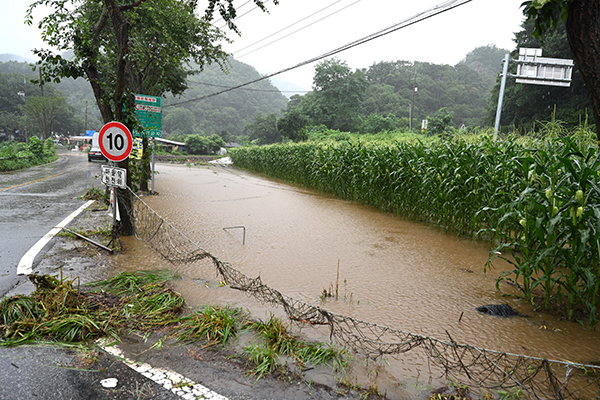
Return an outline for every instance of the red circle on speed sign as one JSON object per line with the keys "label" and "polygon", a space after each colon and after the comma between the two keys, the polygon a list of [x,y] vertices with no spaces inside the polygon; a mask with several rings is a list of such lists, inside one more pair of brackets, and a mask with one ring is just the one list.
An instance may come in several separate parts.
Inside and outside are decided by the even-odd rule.
{"label": "red circle on speed sign", "polygon": [[99,133],[98,142],[101,151],[104,156],[111,161],[120,162],[127,158],[131,153],[133,142],[133,138],[131,133],[125,125],[116,121],[112,121],[103,126]]}

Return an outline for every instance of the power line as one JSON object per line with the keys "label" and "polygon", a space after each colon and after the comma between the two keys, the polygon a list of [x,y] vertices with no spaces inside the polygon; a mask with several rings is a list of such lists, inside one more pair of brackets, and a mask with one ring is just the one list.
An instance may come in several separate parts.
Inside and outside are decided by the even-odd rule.
{"label": "power line", "polygon": [[[281,32],[282,32],[303,21],[325,10],[342,1],[343,0],[338,0],[333,3],[311,14],[306,17],[299,20],[274,33],[267,36],[257,41],[234,52],[233,55],[240,52],[261,42],[270,38]],[[347,6],[321,19],[310,24],[279,39],[257,49],[238,57],[239,58],[244,57],[244,56],[271,44],[288,36],[295,33],[324,19],[350,6]],[[352,5],[356,3],[361,0],[358,1],[350,5]]]}
{"label": "power line", "polygon": [[289,71],[312,63],[339,53],[370,41],[380,37],[394,32],[455,8],[470,2],[473,0],[450,0],[427,10],[367,36],[330,51],[274,73],[269,74],[262,77],[231,88],[194,99],[192,99],[170,105],[170,106],[179,105],[201,100],[219,95],[230,91],[235,90]]}
{"label": "power line", "polygon": [[[241,15],[235,18],[233,21],[237,21],[249,13],[257,9],[259,9],[258,5],[255,5],[253,8]],[[223,25],[218,29],[222,29],[228,26],[227,24]],[[241,7],[242,7],[250,1],[246,1],[248,2],[244,3]],[[265,0],[265,4],[268,3],[269,0],[267,0],[266,2]]]}
{"label": "power line", "polygon": [[240,58],[252,53],[261,49],[268,46],[296,33],[321,21],[357,3],[361,1],[362,0],[358,0],[353,3],[352,3],[345,7],[328,15],[293,32],[269,43],[256,49],[246,53],[240,56],[237,57]]}
{"label": "power line", "polygon": [[[309,91],[295,90],[290,90],[286,91],[276,90],[262,89],[243,88],[240,90],[250,91],[263,92],[267,92],[288,93],[306,93]],[[209,86],[224,88],[231,88],[231,86],[220,85],[208,83],[204,82],[194,81],[194,83],[202,85]]]}
{"label": "power line", "polygon": [[[238,7],[237,8],[238,10],[242,8],[247,4],[251,2],[253,0],[247,0],[247,1]],[[215,21],[214,24],[216,24],[222,20],[224,19],[221,17]]]}

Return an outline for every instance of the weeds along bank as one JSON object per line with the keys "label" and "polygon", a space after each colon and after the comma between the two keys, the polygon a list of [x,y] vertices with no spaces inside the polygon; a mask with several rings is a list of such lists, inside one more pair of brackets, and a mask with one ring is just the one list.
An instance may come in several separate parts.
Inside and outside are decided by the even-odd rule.
{"label": "weeds along bank", "polygon": [[51,139],[48,139],[44,142],[35,136],[31,136],[28,143],[16,142],[12,141],[6,142],[0,144],[0,171],[11,171],[26,168],[37,165],[44,164],[54,161],[58,158]]}
{"label": "weeds along bank", "polygon": [[506,258],[515,269],[499,278],[518,284],[526,299],[552,310],[563,312],[568,319],[587,319],[591,327],[596,324],[600,293],[600,160],[597,148],[588,136],[580,133],[563,137],[539,139],[508,138],[496,140],[492,137],[460,138],[429,143],[362,141],[355,139],[333,142],[309,142],[233,149],[230,154],[235,166],[340,197],[376,207],[384,211],[439,225],[457,234],[486,238],[499,246],[490,253],[490,267],[494,257]]}

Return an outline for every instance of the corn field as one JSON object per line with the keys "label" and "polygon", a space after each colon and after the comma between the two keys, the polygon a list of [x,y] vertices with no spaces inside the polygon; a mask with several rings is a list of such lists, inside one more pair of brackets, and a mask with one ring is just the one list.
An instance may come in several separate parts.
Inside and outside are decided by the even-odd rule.
{"label": "corn field", "polygon": [[499,277],[518,285],[526,299],[546,309],[561,310],[569,319],[586,320],[595,327],[600,299],[600,181],[598,148],[580,135],[572,135],[558,138],[524,140],[516,138],[497,140],[484,135],[474,140],[455,138],[449,141],[428,143],[342,141],[338,142],[309,142],[233,149],[230,154],[235,166],[378,208],[384,211],[435,224],[457,234],[483,238],[497,245],[491,252],[487,268],[491,267],[494,257],[505,258],[515,268]]}

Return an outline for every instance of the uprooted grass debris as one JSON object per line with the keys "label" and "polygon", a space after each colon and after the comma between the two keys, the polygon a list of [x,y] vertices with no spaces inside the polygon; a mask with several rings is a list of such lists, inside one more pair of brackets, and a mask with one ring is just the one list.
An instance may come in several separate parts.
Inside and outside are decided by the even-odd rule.
{"label": "uprooted grass debris", "polygon": [[180,295],[165,286],[166,277],[175,277],[159,271],[148,271],[141,273],[122,273],[109,280],[94,283],[95,290],[84,291],[74,285],[76,279],[34,274],[28,276],[37,289],[29,296],[18,295],[4,298],[0,303],[0,345],[5,347],[38,342],[90,342],[102,337],[113,338],[116,342],[122,329],[137,330],[145,330],[175,323],[177,318],[183,310],[184,300]]}
{"label": "uprooted grass debris", "polygon": [[290,334],[282,321],[272,316],[268,321],[252,321],[249,314],[238,308],[211,305],[183,316],[185,301],[180,295],[167,287],[167,282],[179,278],[177,274],[169,270],[152,271],[124,272],[105,280],[79,285],[78,279],[33,274],[29,276],[37,289],[29,296],[19,295],[4,298],[0,303],[0,347],[39,343],[82,344],[91,343],[101,338],[118,343],[120,334],[136,331],[148,332],[163,327],[168,327],[168,337],[178,343],[204,342],[203,347],[224,346],[233,339],[237,339],[239,333],[250,330],[255,334],[255,341],[242,350],[252,375],[259,379],[269,373],[285,371],[285,359],[290,359],[301,369],[309,365],[330,365],[339,372],[345,372],[350,360],[347,351],[325,346],[321,343],[305,342]]}

